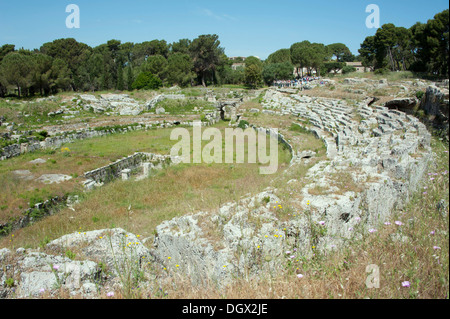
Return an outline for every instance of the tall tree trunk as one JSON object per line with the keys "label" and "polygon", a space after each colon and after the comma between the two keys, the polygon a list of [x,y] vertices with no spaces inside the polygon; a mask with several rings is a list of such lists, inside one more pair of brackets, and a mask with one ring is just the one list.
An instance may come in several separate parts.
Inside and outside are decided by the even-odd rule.
{"label": "tall tree trunk", "polygon": [[390,60],[390,64],[391,64],[392,71],[395,71],[395,67],[394,60],[392,54],[391,49],[392,48],[388,47],[388,51]]}
{"label": "tall tree trunk", "polygon": [[203,70],[202,75],[202,83],[203,87],[206,87],[205,78],[205,74]]}

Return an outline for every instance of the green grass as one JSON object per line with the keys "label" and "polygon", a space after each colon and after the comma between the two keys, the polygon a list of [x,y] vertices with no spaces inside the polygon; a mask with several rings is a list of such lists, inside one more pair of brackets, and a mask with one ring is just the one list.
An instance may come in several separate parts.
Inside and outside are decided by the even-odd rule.
{"label": "green grass", "polygon": [[[17,179],[11,179],[11,169],[29,169],[36,177],[43,173],[58,173],[83,175],[86,171],[103,166],[117,159],[139,151],[169,154],[171,148],[177,141],[170,141],[171,128],[145,131],[137,131],[78,141],[65,146],[51,154],[40,151],[32,154],[28,154],[6,161],[0,168],[0,177],[7,185],[4,203],[8,208],[0,211],[0,215],[6,220],[21,213],[19,207],[28,208],[28,202],[33,203],[62,191],[66,192],[77,191],[83,200],[74,217],[72,210],[64,210],[59,214],[47,218],[23,231],[23,246],[41,242],[45,237],[54,238],[75,230],[79,227],[95,229],[106,228],[116,225],[143,234],[151,234],[156,226],[163,221],[179,215],[199,210],[213,209],[230,200],[235,199],[249,192],[257,192],[267,187],[274,176],[259,174],[259,164],[225,164],[180,164],[157,172],[149,179],[127,183],[118,180],[86,194],[80,193],[81,178],[59,184],[43,185]],[[292,156],[285,148],[279,146],[279,171],[274,175],[281,174]],[[46,163],[33,166],[27,162],[38,157],[49,159]],[[126,212],[131,204],[134,214],[130,219]],[[224,122],[215,126],[223,131],[227,126]],[[63,221],[68,218],[73,222],[68,224]],[[203,140],[203,146],[209,142]],[[22,236],[16,235],[16,241]],[[22,199],[15,202],[14,198]],[[41,226],[47,230],[42,231]]]}
{"label": "green grass", "polygon": [[201,100],[188,100],[190,99],[182,100],[178,100],[166,99],[156,104],[155,109],[159,107],[164,107],[165,111],[172,115],[187,114],[185,113],[194,112],[194,108],[206,110],[211,110],[211,111],[215,109],[212,103]]}

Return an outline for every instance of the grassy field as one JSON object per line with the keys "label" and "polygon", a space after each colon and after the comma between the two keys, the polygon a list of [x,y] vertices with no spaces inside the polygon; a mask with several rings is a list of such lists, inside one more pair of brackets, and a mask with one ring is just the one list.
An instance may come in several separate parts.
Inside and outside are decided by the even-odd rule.
{"label": "grassy field", "polygon": [[[76,208],[76,213],[69,209],[64,209],[57,215],[48,217],[25,229],[17,231],[14,236],[16,245],[35,246],[46,238],[56,238],[80,228],[87,230],[114,227],[121,227],[146,236],[152,235],[155,227],[163,221],[176,216],[197,211],[214,209],[226,202],[240,197],[246,194],[260,191],[269,185],[273,178],[280,175],[291,159],[288,149],[278,147],[279,168],[276,175],[259,175],[259,164],[214,164],[180,164],[160,171],[150,178],[139,181],[125,182],[118,180],[88,193],[83,193],[80,188],[83,173],[138,151],[169,154],[171,148],[177,141],[170,141],[171,128],[154,130],[133,132],[79,141],[67,145],[69,151],[58,150],[53,153],[35,152],[0,163],[0,179],[10,187],[3,189],[1,203],[6,207],[1,212],[2,220],[7,220],[19,215],[26,207],[30,198],[49,197],[60,192],[74,192],[81,197],[81,202]],[[26,181],[11,177],[11,170],[28,169],[36,176],[43,173],[62,173],[79,177],[60,184],[40,185],[33,181]],[[48,163],[36,165],[28,162],[36,158],[46,158]],[[222,130],[227,127],[226,122],[215,126]],[[8,245],[8,238],[2,238],[0,245]],[[132,213],[127,209],[131,206]]]}
{"label": "grassy field", "polygon": [[[59,149],[53,150],[41,150],[19,156],[0,163],[0,183],[1,187],[0,202],[0,221],[5,222],[19,215],[27,208],[57,195],[61,196],[67,193],[81,191],[81,180],[85,172],[107,165],[121,158],[132,154],[138,151],[168,154],[171,146],[169,130],[149,130],[147,131],[136,131],[125,134],[116,134],[74,142],[63,146]],[[72,177],[72,179],[58,184],[45,184],[35,179],[44,174],[64,174]],[[31,180],[23,179],[14,171],[27,170],[35,177]],[[33,164],[29,162],[39,158],[47,161],[41,164]]]}

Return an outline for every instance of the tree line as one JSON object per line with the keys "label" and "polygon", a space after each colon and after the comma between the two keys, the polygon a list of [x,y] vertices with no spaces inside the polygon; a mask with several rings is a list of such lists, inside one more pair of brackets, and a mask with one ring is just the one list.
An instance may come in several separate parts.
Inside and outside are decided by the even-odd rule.
{"label": "tree line", "polygon": [[[328,45],[306,41],[296,42],[288,48],[278,50],[271,54],[263,61],[256,57],[248,57],[241,61],[228,58],[220,44],[219,38],[216,34],[201,35],[193,40],[184,39],[171,43],[161,40],[146,41],[141,43],[122,42],[114,39],[95,47],[79,42],[72,38],[59,39],[43,44],[39,49],[29,50],[22,49],[16,50],[14,45],[6,44],[0,47],[0,96],[5,96],[12,91],[19,97],[23,96],[55,94],[60,91],[82,91],[156,89],[160,87],[177,85],[181,87],[200,85],[244,84],[250,87],[255,87],[278,80],[291,80],[295,77],[313,74],[322,75],[341,72],[346,73],[355,70],[345,62],[361,61],[363,65],[373,71],[378,72],[406,70],[444,76],[448,74],[449,39],[448,34],[449,29],[448,10],[444,10],[426,23],[418,22],[410,28],[398,27],[391,23],[383,25],[374,36],[367,37],[361,45],[358,56],[354,56],[344,43],[335,43]],[[232,68],[234,62],[243,62],[244,67]]]}
{"label": "tree line", "polygon": [[28,96],[36,94],[44,95],[53,94],[59,91],[87,91],[110,90],[156,89],[164,85],[170,86],[177,85],[182,87],[199,84],[218,83],[227,66],[231,67],[231,63],[224,53],[217,35],[202,35],[192,41],[188,39],[182,39],[169,45],[165,40],[156,40],[139,43],[123,42],[116,40],[110,40],[105,43],[93,48],[72,38],[60,39],[43,44],[39,49],[31,50],[20,49],[15,51],[15,45],[7,44],[0,47],[0,95],[5,96],[9,89],[13,89],[18,96]]}
{"label": "tree line", "polygon": [[7,44],[0,47],[0,96],[5,96],[11,89],[19,96],[44,95],[53,94],[59,91],[88,91],[113,90],[156,89],[160,87],[177,85],[181,87],[215,84],[244,84],[255,87],[264,83],[269,84],[278,79],[292,79],[294,75],[293,71],[295,66],[327,70],[322,63],[335,55],[339,64],[346,59],[353,58],[349,49],[343,44],[335,44],[327,46],[306,41],[296,44],[290,49],[281,49],[270,55],[265,62],[255,57],[245,58],[245,67],[232,68],[234,61],[226,56],[217,35],[202,35],[193,40],[185,39],[169,44],[164,40],[156,40],[139,43],[122,43],[118,40],[112,40],[93,48],[72,38],[59,39],[43,44],[39,49],[31,50],[20,49],[15,51],[15,45]]}
{"label": "tree line", "polygon": [[436,76],[448,76],[449,38],[449,10],[447,9],[437,14],[425,23],[418,22],[408,29],[403,27],[398,27],[391,23],[385,24],[380,27],[374,36],[367,37],[361,45],[359,51],[363,65],[377,72],[382,73],[388,71],[411,71],[419,73],[424,73]]}

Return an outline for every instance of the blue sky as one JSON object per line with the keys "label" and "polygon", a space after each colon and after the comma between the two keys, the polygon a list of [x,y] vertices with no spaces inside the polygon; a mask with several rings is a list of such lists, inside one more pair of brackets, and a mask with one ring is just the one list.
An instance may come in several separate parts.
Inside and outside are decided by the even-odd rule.
{"label": "blue sky", "polygon": [[[377,4],[380,9],[380,24],[393,23],[398,26],[409,27],[418,21],[425,23],[429,19],[433,18],[435,14],[449,8],[447,0],[431,0],[427,1],[413,0],[290,0],[275,1],[259,0],[230,0],[226,1],[210,0],[173,0],[169,1],[139,0],[120,1],[116,0],[0,0],[0,44],[15,44],[16,48],[37,49],[44,43],[61,38],[72,37],[91,46],[96,46],[112,39],[135,43],[157,39],[163,39],[170,43],[183,38],[193,39],[202,34],[218,34],[221,45],[228,56],[247,56],[254,55],[264,59],[271,53],[282,48],[289,48],[291,44],[305,40],[327,44],[338,42],[345,43],[355,55],[366,36],[375,34],[376,29],[368,29],[365,24],[368,14],[365,9],[370,4]],[[80,9],[80,29],[67,29],[65,22],[68,14],[65,9],[68,4],[76,4]]]}

